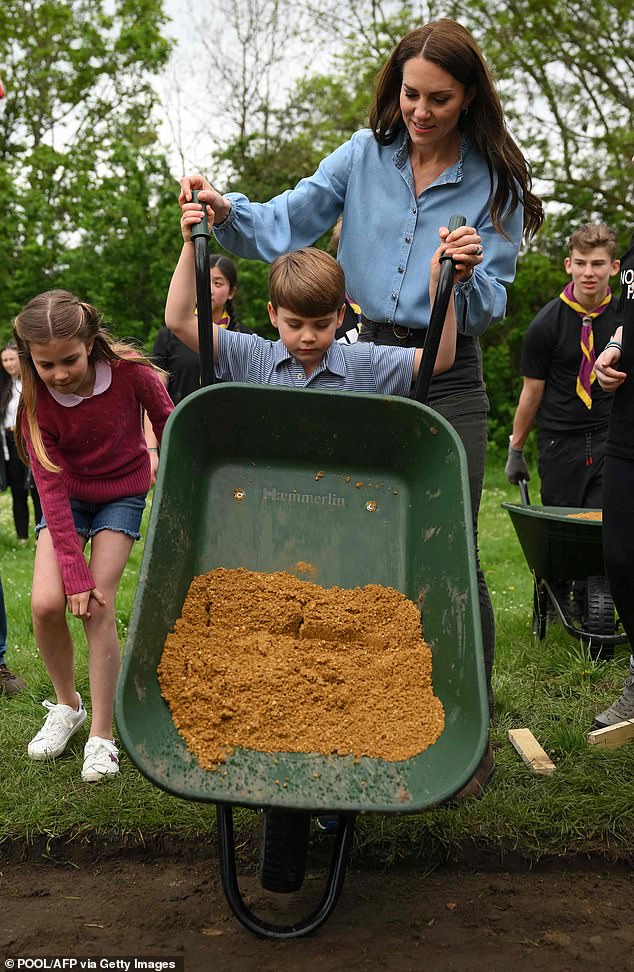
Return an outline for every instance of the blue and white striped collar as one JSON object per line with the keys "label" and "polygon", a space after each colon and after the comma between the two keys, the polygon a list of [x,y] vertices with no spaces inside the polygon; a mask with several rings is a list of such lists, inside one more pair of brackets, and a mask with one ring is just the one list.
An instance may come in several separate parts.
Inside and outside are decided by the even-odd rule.
{"label": "blue and white striped collar", "polygon": [[[311,377],[326,370],[338,376],[345,377],[346,373],[345,356],[342,345],[333,341],[333,344],[328,348],[320,365],[316,368]],[[273,343],[272,349],[274,357],[274,365],[276,369],[282,364],[289,361],[296,361],[281,340],[279,339]]]}

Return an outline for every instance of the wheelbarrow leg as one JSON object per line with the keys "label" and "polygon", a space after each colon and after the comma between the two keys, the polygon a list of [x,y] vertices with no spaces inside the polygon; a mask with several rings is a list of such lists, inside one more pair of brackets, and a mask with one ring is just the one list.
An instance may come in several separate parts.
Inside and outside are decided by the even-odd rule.
{"label": "wheelbarrow leg", "polygon": [[540,641],[544,639],[546,633],[547,621],[548,595],[547,591],[542,581],[534,573],[533,612],[533,633]]}
{"label": "wheelbarrow leg", "polygon": [[343,886],[352,844],[356,814],[339,814],[339,826],[332,854],[329,874],[325,890],[319,905],[308,917],[289,925],[276,925],[256,916],[246,904],[240,892],[236,873],[232,807],[219,803],[216,807],[217,816],[219,855],[221,878],[226,899],[236,918],[247,928],[259,936],[272,939],[288,939],[308,935],[324,923],[336,906]]}

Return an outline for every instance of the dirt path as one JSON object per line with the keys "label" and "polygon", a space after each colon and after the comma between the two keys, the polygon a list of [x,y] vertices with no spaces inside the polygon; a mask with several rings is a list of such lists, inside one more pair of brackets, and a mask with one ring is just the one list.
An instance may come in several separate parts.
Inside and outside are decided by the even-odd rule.
{"label": "dirt path", "polygon": [[[311,937],[285,942],[262,941],[243,928],[230,913],[220,884],[217,860],[188,854],[150,856],[128,853],[56,864],[42,857],[21,862],[5,851],[0,860],[0,969],[8,957],[59,956],[184,956],[185,972],[291,972],[317,969],[321,972],[379,972],[454,972],[567,972],[628,967],[626,957],[634,954],[634,926],[631,920],[631,872],[622,865],[539,866],[531,870],[471,870],[463,866],[443,869],[425,877],[421,870],[395,869],[386,872],[350,870],[337,908],[326,924]],[[255,878],[241,876],[241,885],[251,905],[268,909],[272,921],[286,921],[289,913],[276,896],[264,897]],[[301,894],[307,897],[318,891],[323,874],[309,875]]]}

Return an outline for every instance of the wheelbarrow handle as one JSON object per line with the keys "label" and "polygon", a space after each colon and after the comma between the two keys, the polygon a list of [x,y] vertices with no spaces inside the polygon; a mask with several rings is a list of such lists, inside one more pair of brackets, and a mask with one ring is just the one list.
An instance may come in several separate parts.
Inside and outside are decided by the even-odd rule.
{"label": "wheelbarrow handle", "polygon": [[[447,255],[440,258],[441,265],[436,293],[432,308],[425,338],[423,354],[412,396],[418,402],[425,403],[428,395],[450,298],[452,294],[455,265],[452,257]],[[448,222],[449,233],[466,224],[466,218],[461,215],[453,215]]]}
{"label": "wheelbarrow handle", "polygon": [[[200,379],[202,387],[212,384],[216,381],[214,362],[211,285],[209,263],[209,241],[210,233],[204,204],[199,203],[203,210],[203,219],[192,227],[191,233],[194,249],[198,326],[200,371]],[[192,190],[192,200],[198,204],[198,190]]]}
{"label": "wheelbarrow handle", "polygon": [[518,487],[519,487],[522,505],[526,506],[530,506],[530,500],[527,481],[526,479],[519,479],[518,482]]}

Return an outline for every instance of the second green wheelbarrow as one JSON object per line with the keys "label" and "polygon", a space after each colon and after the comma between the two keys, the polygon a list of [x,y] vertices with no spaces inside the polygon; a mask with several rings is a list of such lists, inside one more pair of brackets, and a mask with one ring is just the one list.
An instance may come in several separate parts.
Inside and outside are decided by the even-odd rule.
{"label": "second green wheelbarrow", "polygon": [[[530,505],[526,481],[519,483],[522,504],[502,503],[509,513],[529,568],[534,578],[533,613],[533,632],[542,641],[546,634],[549,604],[555,610],[557,619],[571,636],[587,645],[593,658],[612,654],[614,646],[627,642],[627,637],[620,628],[606,577],[603,555],[601,510]],[[560,591],[567,590],[572,580],[583,583],[583,604],[579,618],[572,617]]]}

